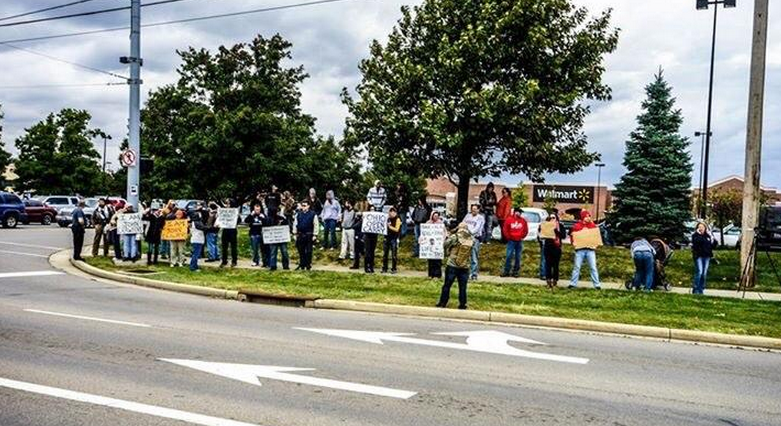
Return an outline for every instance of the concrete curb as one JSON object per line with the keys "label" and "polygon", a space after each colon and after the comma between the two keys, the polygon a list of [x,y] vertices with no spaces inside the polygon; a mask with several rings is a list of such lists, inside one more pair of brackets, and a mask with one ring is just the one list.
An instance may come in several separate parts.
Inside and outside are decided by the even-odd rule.
{"label": "concrete curb", "polygon": [[753,336],[746,336],[656,327],[550,317],[479,311],[462,311],[458,310],[350,301],[323,299],[314,300],[314,308],[321,309],[342,310],[415,316],[503,323],[571,330],[575,330],[663,339],[667,341],[684,341],[776,350],[781,350],[781,339]]}
{"label": "concrete curb", "polygon": [[71,259],[70,262],[76,268],[88,274],[102,278],[129,284],[183,293],[226,299],[238,300],[239,292],[234,290],[227,290],[219,289],[160,281],[139,277],[135,277],[106,271],[89,265],[84,262]]}

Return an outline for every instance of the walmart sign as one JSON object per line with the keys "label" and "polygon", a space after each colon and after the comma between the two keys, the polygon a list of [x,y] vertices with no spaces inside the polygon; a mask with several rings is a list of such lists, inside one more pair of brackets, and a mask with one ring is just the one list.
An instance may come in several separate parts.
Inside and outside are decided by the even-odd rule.
{"label": "walmart sign", "polygon": [[593,204],[595,199],[594,188],[581,186],[562,186],[540,185],[533,185],[533,202],[545,202],[546,199],[551,198],[555,199],[557,203],[580,204]]}

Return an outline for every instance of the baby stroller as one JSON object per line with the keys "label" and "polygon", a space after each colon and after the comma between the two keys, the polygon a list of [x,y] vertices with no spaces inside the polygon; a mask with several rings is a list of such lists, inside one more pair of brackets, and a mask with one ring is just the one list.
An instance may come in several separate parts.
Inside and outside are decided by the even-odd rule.
{"label": "baby stroller", "polygon": [[[649,242],[656,252],[654,262],[654,272],[653,289],[655,290],[661,288],[669,292],[672,286],[667,279],[665,269],[674,253],[673,249],[662,240],[658,238],[654,238]],[[625,286],[627,290],[632,290],[633,286],[633,278],[625,281]]]}

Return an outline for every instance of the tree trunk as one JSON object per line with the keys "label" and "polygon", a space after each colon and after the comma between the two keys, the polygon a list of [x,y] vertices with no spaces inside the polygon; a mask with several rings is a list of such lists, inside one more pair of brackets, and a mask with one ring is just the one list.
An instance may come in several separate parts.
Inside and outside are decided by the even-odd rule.
{"label": "tree trunk", "polygon": [[469,199],[468,201],[471,176],[467,175],[458,175],[459,179],[457,197],[457,208],[456,217],[459,222],[465,217],[468,212],[469,206]]}

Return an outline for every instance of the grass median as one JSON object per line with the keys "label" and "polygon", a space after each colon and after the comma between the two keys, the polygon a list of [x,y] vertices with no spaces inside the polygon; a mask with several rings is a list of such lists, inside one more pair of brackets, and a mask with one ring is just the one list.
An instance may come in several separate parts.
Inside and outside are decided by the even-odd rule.
{"label": "grass median", "polygon": [[[781,326],[777,323],[781,317],[781,303],[663,293],[639,293],[623,291],[581,289],[571,290],[560,288],[552,291],[540,286],[478,282],[469,282],[469,309],[611,322],[716,332],[781,338]],[[171,268],[167,265],[151,266],[118,267],[106,258],[88,258],[91,265],[108,270],[126,272],[136,269],[144,269],[152,273],[142,275],[151,279],[231,290],[250,289],[283,295],[312,296],[323,298],[432,307],[437,301],[442,281],[436,280],[391,276],[333,272],[266,271],[261,269],[224,269],[205,267],[198,273],[192,273],[186,268]],[[451,300],[451,306],[456,305],[456,300]],[[456,298],[456,287],[452,295]]]}

